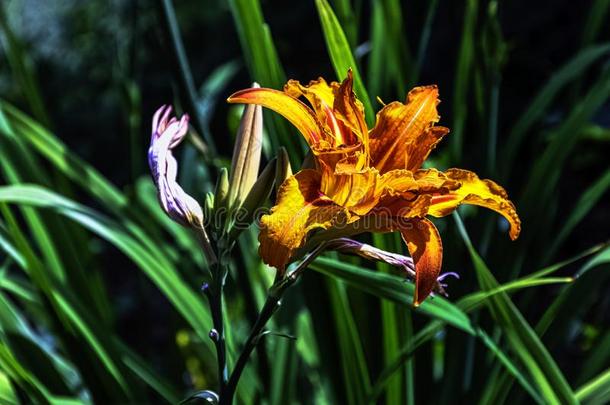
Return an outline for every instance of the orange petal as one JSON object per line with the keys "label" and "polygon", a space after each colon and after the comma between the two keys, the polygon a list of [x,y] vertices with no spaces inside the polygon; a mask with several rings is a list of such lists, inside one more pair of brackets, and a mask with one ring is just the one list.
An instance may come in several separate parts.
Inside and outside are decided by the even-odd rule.
{"label": "orange petal", "polygon": [[416,285],[414,297],[414,306],[419,306],[432,291],[437,281],[442,265],[442,242],[438,231],[433,223],[427,219],[423,218],[414,218],[404,225],[400,227],[401,234],[415,263],[416,279]]}
{"label": "orange petal", "polygon": [[377,122],[370,134],[371,144],[371,165],[377,168],[382,173],[395,169],[406,169],[413,170],[418,168],[438,141],[449,131],[445,128],[434,129],[433,125],[440,120],[436,107],[439,102],[437,85],[417,87],[410,91],[407,97],[407,103],[393,102],[385,106],[377,115]]}
{"label": "orange petal", "polygon": [[333,106],[335,98],[335,91],[339,84],[333,81],[330,85],[321,77],[316,80],[312,80],[307,86],[302,86],[298,80],[289,80],[284,87],[284,92],[295,99],[304,96],[311,105],[319,123],[323,125],[325,131],[321,134],[322,138],[332,146],[336,146],[343,143],[342,139],[343,135],[346,130],[345,126],[336,118],[333,110]]}
{"label": "orange petal", "polygon": [[352,70],[348,69],[347,77],[340,85],[336,92],[333,108],[335,115],[351,131],[346,131],[345,136],[344,143],[348,145],[354,144],[359,141],[363,143],[365,150],[368,148],[368,130],[364,116],[364,108],[362,104],[356,97],[353,91],[353,77]]}
{"label": "orange petal", "polygon": [[448,178],[445,174],[435,169],[420,170],[412,173],[410,170],[403,169],[401,170],[392,170],[386,173],[381,176],[381,197],[375,211],[378,212],[384,211],[394,216],[403,218],[422,217],[427,215],[429,203],[433,195],[438,194],[444,194],[460,186],[459,182]]}
{"label": "orange petal", "polygon": [[323,177],[323,187],[322,191],[337,204],[358,215],[365,215],[378,204],[381,194],[381,183],[379,174],[375,169],[368,168],[358,171],[342,171],[338,170],[331,174]]}
{"label": "orange petal", "polygon": [[441,126],[433,126],[424,130],[415,141],[406,145],[405,163],[405,167],[410,170],[415,170],[420,168],[429,155],[431,151],[435,149],[436,145],[441,141],[443,137],[449,133],[449,129]]}
{"label": "orange petal", "polygon": [[298,100],[282,92],[276,90],[265,88],[251,88],[239,91],[230,96],[227,100],[230,103],[258,104],[270,109],[282,115],[288,120],[302,133],[309,145],[315,145],[321,138],[322,129],[318,123],[312,110]]}
{"label": "orange petal", "polygon": [[317,229],[328,229],[337,221],[345,221],[347,214],[345,209],[335,204],[329,199],[320,193],[320,176],[318,172],[307,169],[299,172],[285,181],[280,188],[278,192],[276,205],[272,208],[269,215],[264,215],[261,219],[261,229],[259,237],[260,246],[259,253],[264,262],[277,268],[280,273],[284,271],[286,266],[291,260],[296,250],[304,244],[310,231]]}
{"label": "orange petal", "polygon": [[321,77],[316,80],[311,80],[307,86],[302,86],[298,80],[289,80],[287,84],[284,87],[284,92],[290,96],[296,98],[303,96],[307,99],[320,119],[322,121],[325,116],[325,106],[333,108],[334,100],[334,89],[339,85],[335,82],[331,83],[330,85]]}
{"label": "orange petal", "polygon": [[444,173],[434,169],[419,170],[415,172],[406,169],[389,171],[382,175],[383,185],[386,194],[391,195],[397,195],[405,193],[415,193],[419,194],[430,193],[445,193],[458,187],[461,183],[447,177]]}
{"label": "orange petal", "polygon": [[461,204],[469,204],[476,205],[491,209],[497,212],[506,218],[510,225],[510,236],[513,240],[517,238],[520,232],[521,224],[514,205],[508,198],[506,191],[500,186],[491,180],[483,179],[479,179],[475,173],[466,170],[458,169],[449,169],[444,173],[448,178],[456,180],[461,184],[460,187],[445,194],[441,194],[433,196],[429,210],[429,215],[439,217],[447,215],[452,212]]}

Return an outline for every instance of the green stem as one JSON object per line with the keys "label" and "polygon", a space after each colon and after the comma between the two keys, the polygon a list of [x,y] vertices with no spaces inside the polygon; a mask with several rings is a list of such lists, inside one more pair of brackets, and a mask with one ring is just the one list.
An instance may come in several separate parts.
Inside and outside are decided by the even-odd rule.
{"label": "green stem", "polygon": [[231,405],[239,380],[252,352],[263,335],[263,330],[270,319],[280,306],[283,295],[286,290],[295,283],[303,272],[324,249],[327,243],[322,243],[307,256],[294,270],[284,277],[276,280],[269,290],[266,301],[257,318],[248,338],[231,374],[225,390],[220,394],[220,405]]}
{"label": "green stem", "polygon": [[225,390],[228,380],[228,374],[226,360],[226,348],[224,328],[223,307],[223,296],[224,282],[227,270],[220,265],[215,265],[212,273],[213,277],[212,286],[207,286],[204,290],[210,306],[213,324],[213,328],[210,332],[210,337],[214,344],[216,349],[218,370],[219,388],[221,395]]}

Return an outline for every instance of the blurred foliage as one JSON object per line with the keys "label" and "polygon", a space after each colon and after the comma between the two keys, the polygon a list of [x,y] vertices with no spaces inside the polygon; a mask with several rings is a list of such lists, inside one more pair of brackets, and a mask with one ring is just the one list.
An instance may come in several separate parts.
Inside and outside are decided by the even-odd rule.
{"label": "blurred foliage", "polygon": [[[608,297],[610,205],[610,36],[604,25],[610,5],[608,0],[542,2],[475,0],[457,2],[378,0],[323,0],[296,2],[245,0],[198,0],[64,1],[17,0],[0,3],[0,333],[0,402],[69,404],[176,403],[201,390],[217,388],[216,359],[208,333],[213,323],[200,289],[205,265],[197,244],[186,231],[162,215],[145,163],[150,118],[159,105],[169,103],[194,116],[191,141],[180,149],[180,183],[201,201],[214,186],[219,169],[229,164],[238,107],[228,107],[223,99],[253,81],[278,89],[286,79],[341,78],[348,66],[355,70],[357,92],[364,101],[370,121],[383,102],[402,99],[413,84],[438,83],[441,94],[441,122],[453,131],[432,156],[435,167],[462,166],[505,184],[523,220],[523,236],[512,244],[504,234],[507,224],[493,215],[471,208],[437,224],[444,238],[444,270],[459,272],[461,279],[449,283],[450,298],[435,297],[416,310],[410,307],[413,289],[396,270],[331,253],[319,258],[287,296],[272,325],[240,382],[237,400],[241,403],[388,403],[599,403],[610,402],[610,301]],[[226,300],[229,363],[234,362],[274,275],[257,257],[256,228],[241,235],[232,261]],[[266,113],[265,157],[270,160],[281,145],[287,149],[296,168],[306,152],[297,132],[278,116]],[[393,235],[361,238],[393,252],[406,250]],[[204,401],[199,393],[190,402]]]}

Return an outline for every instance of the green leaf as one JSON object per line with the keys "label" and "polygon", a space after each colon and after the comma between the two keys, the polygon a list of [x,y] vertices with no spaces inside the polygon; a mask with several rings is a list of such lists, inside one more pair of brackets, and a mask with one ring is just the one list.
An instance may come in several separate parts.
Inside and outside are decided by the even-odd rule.
{"label": "green leaf", "polygon": [[10,67],[13,79],[18,84],[17,88],[22,92],[29,105],[30,109],[34,116],[46,126],[50,127],[50,121],[43,101],[35,71],[32,61],[27,52],[25,47],[15,35],[10,26],[5,11],[5,4],[0,5],[0,29],[2,33],[1,39],[3,40],[5,53]]}
{"label": "green leaf", "polygon": [[349,404],[365,404],[366,395],[370,388],[370,379],[368,369],[368,365],[365,358],[361,339],[349,303],[345,287],[339,280],[328,280],[327,284],[337,332],[338,345],[341,356],[344,378]]}
{"label": "green leaf", "polygon": [[[393,361],[399,350],[402,342],[412,340],[412,329],[411,312],[390,301],[381,300],[381,315],[384,367]],[[405,365],[405,373],[397,373],[388,383],[385,396],[387,404],[406,403],[414,403],[413,363],[408,361]],[[397,232],[393,234],[372,234],[374,246],[380,249],[388,251],[399,251],[402,241]],[[386,263],[380,262],[376,262],[377,271],[388,274],[394,269]],[[409,396],[407,400],[403,399],[403,393],[409,390]],[[410,333],[401,333],[406,330]],[[408,381],[409,387],[405,386]],[[407,374],[407,378],[402,374]]]}
{"label": "green leaf", "polygon": [[607,370],[579,388],[576,393],[576,398],[583,404],[607,404],[610,400],[610,369]]}
{"label": "green leaf", "polygon": [[[537,385],[540,393],[546,402],[558,404],[578,404],[573,392],[562,373],[551,356],[534,331],[510,299],[504,292],[494,296],[486,302],[494,318],[502,329],[507,338],[511,348],[526,368]],[[470,254],[481,288],[485,290],[490,290],[499,286],[485,263],[478,254],[472,245],[464,227],[458,215],[454,213],[459,232]]]}
{"label": "green leaf", "polygon": [[[607,99],[610,92],[610,68],[605,68],[587,94],[573,109],[569,115],[556,130],[556,134],[552,140],[538,160],[530,175],[527,183],[517,205],[520,207],[522,217],[528,224],[523,236],[524,242],[528,247],[533,244],[534,237],[548,233],[548,221],[552,218],[549,214],[549,206],[562,173],[561,169],[565,160],[574,153],[574,149],[580,138],[579,129],[588,122]],[[523,248],[521,254],[526,253]]]}
{"label": "green leaf", "polygon": [[6,374],[0,371],[0,403],[8,405],[19,405],[20,403]]}
{"label": "green leaf", "polygon": [[[407,283],[405,279],[393,275],[376,272],[347,263],[321,257],[309,266],[310,268],[321,273],[341,279],[349,285],[382,298],[388,299],[412,308],[414,288],[413,284]],[[440,319],[459,329],[474,334],[474,330],[467,316],[458,308],[442,297],[436,297],[433,299],[427,300],[415,310],[433,318]]]}
{"label": "green leaf", "polygon": [[0,202],[7,202],[51,209],[73,220],[114,245],[136,263],[140,268],[160,289],[174,306],[185,318],[205,343],[212,354],[211,342],[208,337],[208,328],[212,324],[210,315],[201,298],[184,281],[171,263],[152,254],[119,225],[88,208],[56,194],[39,186],[31,185],[0,186]]}
{"label": "green leaf", "polygon": [[584,28],[582,36],[582,45],[585,46],[594,42],[603,26],[605,21],[607,21],[607,16],[610,9],[610,0],[595,0],[589,8],[587,20],[584,24]]}
{"label": "green leaf", "polygon": [[174,60],[177,64],[181,84],[188,104],[195,116],[195,122],[199,131],[203,134],[209,150],[212,157],[216,152],[216,148],[214,140],[210,133],[206,130],[206,126],[201,107],[198,101],[198,95],[196,87],[182,40],[172,0],[161,0],[163,16],[163,20],[172,44],[172,48],[175,58]]}
{"label": "green leaf", "polygon": [[6,101],[0,99],[0,110],[10,127],[0,128],[5,135],[16,137],[25,141],[50,162],[66,176],[100,201],[108,208],[116,212],[124,210],[128,203],[127,198],[111,183],[106,179],[94,168],[73,153],[57,138],[50,132]]}
{"label": "green leaf", "polygon": [[465,5],[464,18],[461,41],[458,56],[456,72],[454,83],[453,104],[453,118],[451,142],[451,149],[454,161],[458,161],[461,159],[464,140],[464,131],[468,110],[468,95],[471,82],[474,59],[474,52],[475,44],[474,33],[478,10],[478,0],[467,0]]}
{"label": "green leaf", "polygon": [[574,209],[570,213],[567,219],[562,222],[562,226],[559,232],[552,239],[551,245],[547,248],[546,257],[547,259],[553,256],[556,251],[579,223],[595,206],[601,198],[610,188],[610,169],[608,169],[585,191],[574,205]]}
{"label": "green leaf", "polygon": [[339,80],[345,78],[348,69],[352,69],[354,81],[354,91],[364,106],[367,123],[372,126],[374,119],[374,114],[370,100],[363,83],[349,44],[339,22],[332,9],[326,0],[316,0],[316,4],[328,51],[336,74]]}
{"label": "green leaf", "polygon": [[[258,82],[261,86],[277,89],[281,89],[286,82],[286,78],[273,41],[269,27],[264,21],[260,4],[258,0],[232,0],[229,2],[242,49],[250,75],[254,81]],[[271,144],[271,150],[276,151],[283,145],[288,151],[294,167],[299,167],[304,154],[304,142],[301,137],[295,135],[295,130],[282,118],[276,114],[266,112],[264,122],[269,132]]]}
{"label": "green leaf", "polygon": [[610,44],[607,43],[594,46],[582,50],[558,70],[549,80],[538,93],[528,106],[526,110],[512,128],[508,136],[500,161],[503,162],[503,172],[506,176],[513,164],[519,149],[533,125],[546,115],[551,104],[562,89],[568,84],[585,74],[593,63],[610,53]]}

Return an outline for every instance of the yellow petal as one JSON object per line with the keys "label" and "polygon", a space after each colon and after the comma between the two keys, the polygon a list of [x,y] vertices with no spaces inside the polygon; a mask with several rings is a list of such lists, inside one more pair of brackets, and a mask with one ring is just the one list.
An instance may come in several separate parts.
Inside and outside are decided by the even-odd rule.
{"label": "yellow petal", "polygon": [[434,124],[440,120],[436,107],[439,102],[437,86],[416,87],[408,93],[406,105],[399,102],[393,102],[385,106],[377,115],[377,122],[370,134],[371,150],[371,165],[377,168],[382,173],[395,169],[417,169],[443,135],[449,131],[445,128],[432,129]]}
{"label": "yellow petal", "polygon": [[318,80],[313,80],[306,86],[301,85],[299,81],[290,79],[284,87],[284,92],[295,99],[304,96],[311,105],[319,123],[325,128],[322,134],[322,139],[329,143],[330,146],[337,146],[343,143],[343,134],[346,130],[345,126],[336,118],[333,110],[333,106],[335,98],[335,93],[338,83],[334,82],[329,85],[321,76]]}
{"label": "yellow petal", "polygon": [[497,212],[506,218],[510,225],[510,236],[513,240],[517,238],[520,232],[521,224],[514,205],[508,198],[506,191],[500,186],[491,180],[483,179],[479,179],[475,173],[466,170],[458,169],[450,169],[445,172],[446,177],[460,182],[460,187],[445,194],[433,196],[428,213],[433,216],[439,217],[447,215],[452,212],[461,204],[469,204],[476,205],[491,209]]}
{"label": "yellow petal", "polygon": [[405,193],[415,193],[419,194],[428,193],[446,193],[460,186],[459,182],[449,178],[442,172],[435,169],[420,170],[413,172],[409,170],[403,169],[401,170],[393,170],[386,173],[382,177],[385,193],[389,195],[397,195]]}
{"label": "yellow petal", "polygon": [[446,135],[449,133],[449,129],[441,126],[433,126],[424,130],[417,138],[414,142],[408,143],[406,146],[405,161],[405,167],[410,170],[415,170],[420,168],[431,152],[442,139]]}
{"label": "yellow petal", "polygon": [[293,98],[297,98],[304,96],[312,106],[314,110],[319,117],[321,122],[325,117],[325,106],[332,108],[334,101],[334,89],[338,87],[338,83],[334,82],[329,85],[324,79],[320,77],[316,80],[313,80],[306,86],[301,85],[299,81],[290,79],[284,87],[284,92]]}
{"label": "yellow petal", "polygon": [[323,186],[322,191],[337,204],[358,215],[365,215],[378,204],[381,194],[381,185],[379,173],[374,169],[368,168],[360,171],[344,171],[338,170],[329,176],[324,176]]}
{"label": "yellow petal", "polygon": [[353,77],[352,70],[348,69],[347,78],[344,80],[336,91],[333,107],[335,115],[350,131],[344,132],[344,144],[351,145],[360,142],[364,145],[365,149],[368,148],[368,129],[365,121],[364,112],[364,108],[362,104],[356,97],[353,91]]}
{"label": "yellow petal", "polygon": [[322,137],[322,130],[312,110],[298,100],[282,92],[276,90],[265,88],[252,88],[239,91],[230,96],[227,100],[230,103],[258,104],[270,109],[280,114],[290,121],[304,136],[309,145],[316,145]]}
{"label": "yellow petal", "polygon": [[415,218],[410,220],[407,224],[400,226],[400,230],[402,237],[406,244],[415,264],[416,277],[415,281],[416,285],[414,297],[414,306],[418,306],[432,291],[437,281],[442,265],[442,242],[438,231],[433,223],[427,219],[423,218]]}
{"label": "yellow petal", "polygon": [[445,194],[454,189],[459,187],[460,183],[454,180],[450,179],[443,173],[435,169],[420,170],[415,172],[403,169],[389,171],[381,176],[381,197],[375,210],[378,213],[383,211],[391,215],[403,218],[422,217],[427,215],[429,202],[434,194]]}
{"label": "yellow petal", "polygon": [[270,215],[264,215],[261,219],[261,230],[259,236],[260,247],[259,252],[264,262],[277,268],[280,273],[284,271],[286,266],[291,260],[296,250],[304,244],[310,231],[331,228],[336,221],[345,221],[347,214],[345,209],[335,204],[329,199],[320,193],[320,176],[318,172],[307,169],[299,172],[285,181],[279,189],[276,204],[271,210]]}

